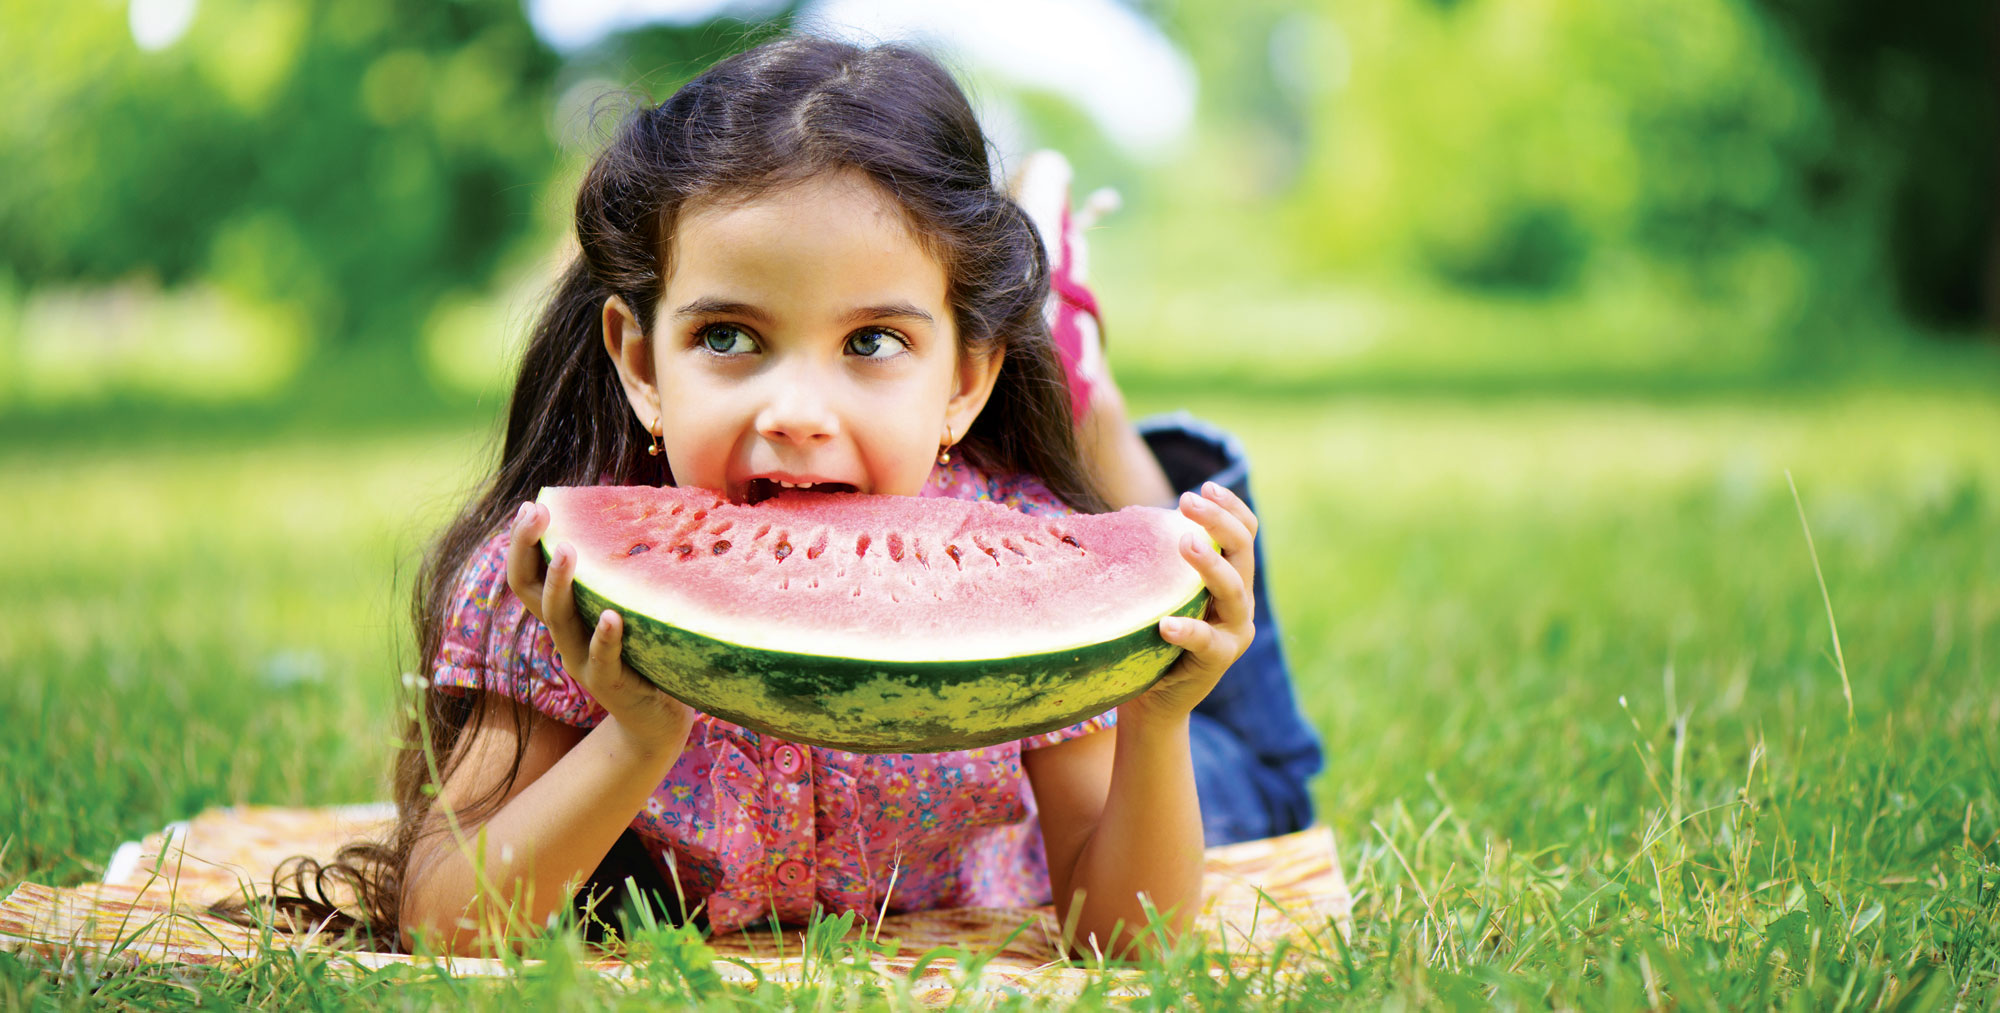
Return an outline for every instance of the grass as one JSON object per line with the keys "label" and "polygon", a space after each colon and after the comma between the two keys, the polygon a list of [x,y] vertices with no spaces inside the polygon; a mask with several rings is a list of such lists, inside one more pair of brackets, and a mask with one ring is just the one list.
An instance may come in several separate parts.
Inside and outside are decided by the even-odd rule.
{"label": "grass", "polygon": [[[1159,390],[1139,407],[1189,407],[1236,430],[1252,448],[1273,586],[1304,706],[1328,739],[1328,769],[1315,788],[1359,898],[1352,946],[1326,937],[1320,975],[1259,999],[1248,980],[1212,981],[1197,953],[1149,963],[1156,987],[1203,1007],[1447,1006],[1912,1008],[2000,1006],[2000,537],[2000,398],[1958,385],[1924,386],[1714,392],[1701,398],[1375,395],[1270,398]],[[415,555],[489,447],[482,430],[437,419],[412,432],[307,430],[190,441],[9,441],[0,447],[0,485],[9,490],[0,550],[21,575],[0,585],[0,884],[88,881],[117,844],[213,803],[346,803],[384,796],[384,743],[406,642],[400,591]],[[243,973],[62,965],[0,955],[0,1009],[222,1002],[263,1007],[636,1006],[667,998],[736,1009],[909,1003],[843,968],[852,953],[827,943],[817,985],[793,995],[723,991],[699,976],[699,941],[665,930],[648,937],[647,980],[607,986],[582,970],[573,938],[540,945],[548,964],[499,984],[398,973],[347,980],[315,960],[276,955]]]}

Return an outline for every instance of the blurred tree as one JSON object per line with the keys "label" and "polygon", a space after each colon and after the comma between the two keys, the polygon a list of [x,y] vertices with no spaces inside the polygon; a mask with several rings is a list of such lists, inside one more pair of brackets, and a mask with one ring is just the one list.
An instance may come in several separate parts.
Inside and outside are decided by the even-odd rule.
{"label": "blurred tree", "polygon": [[1857,199],[1881,201],[1886,211],[1882,241],[1902,309],[1927,323],[1959,328],[1985,321],[1999,333],[2000,223],[2000,7],[1987,0],[1947,0],[1911,5],[1892,5],[1854,0],[1754,0],[1797,43],[1831,106],[1840,143],[1803,169],[1808,190],[1819,205]]}
{"label": "blurred tree", "polygon": [[1779,327],[1806,317],[1837,320],[1872,300],[1933,324],[1961,326],[1976,320],[1995,235],[1999,123],[1994,8],[1987,0],[1949,0],[1917,13],[1851,0],[1326,0],[1308,5],[1242,0],[1225,5],[1157,0],[1152,6],[1203,67],[1202,126],[1190,171],[1179,175],[1180,209],[1229,205],[1284,269],[1306,275],[1412,270],[1461,287],[1532,292],[1647,290],[1732,307],[1735,318]]}
{"label": "blurred tree", "polygon": [[136,50],[120,5],[77,4],[10,13],[1,48],[21,85],[0,120],[0,266],[28,284],[103,281],[147,273],[170,285],[201,275],[251,298],[300,309],[317,336],[342,344],[407,340],[439,289],[482,285],[528,221],[532,200],[552,161],[547,89],[559,62],[531,33],[518,3],[505,0],[410,5],[378,0],[276,4],[205,0],[186,36],[155,53]]}

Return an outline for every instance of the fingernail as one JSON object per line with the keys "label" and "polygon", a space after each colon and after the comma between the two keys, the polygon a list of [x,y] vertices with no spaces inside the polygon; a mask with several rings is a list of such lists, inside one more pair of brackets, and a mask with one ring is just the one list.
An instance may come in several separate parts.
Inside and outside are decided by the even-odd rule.
{"label": "fingernail", "polygon": [[1220,498],[1221,488],[1214,481],[1206,481],[1203,486],[1203,492],[1207,497],[1218,499]]}
{"label": "fingernail", "polygon": [[1190,533],[1184,536],[1183,543],[1188,550],[1198,554],[1202,553],[1206,548],[1195,535]]}
{"label": "fingernail", "polygon": [[532,507],[532,504],[524,501],[517,510],[515,520],[517,526],[525,521]]}
{"label": "fingernail", "polygon": [[1163,621],[1163,630],[1165,634],[1176,636],[1182,634],[1185,630],[1185,621],[1177,618],[1168,618]]}

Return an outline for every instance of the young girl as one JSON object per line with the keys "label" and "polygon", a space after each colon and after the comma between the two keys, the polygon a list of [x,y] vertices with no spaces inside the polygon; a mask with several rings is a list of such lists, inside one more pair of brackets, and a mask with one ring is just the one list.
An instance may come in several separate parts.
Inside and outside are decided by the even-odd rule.
{"label": "young girl", "polygon": [[[1097,394],[1071,402],[1086,377],[1066,375],[1043,314],[1050,272],[1041,237],[1022,208],[992,185],[988,146],[962,93],[935,61],[908,49],[791,38],[721,61],[661,105],[636,114],[586,174],[575,208],[580,251],[524,353],[497,471],[440,540],[419,577],[415,619],[429,678],[397,768],[398,825],[386,845],[350,848],[330,871],[357,884],[373,930],[460,952],[543,926],[577,896],[630,877],[717,932],[831,912],[1054,903],[1078,950],[1120,954],[1135,944],[1147,900],[1178,930],[1197,907],[1205,829],[1197,782],[1244,785],[1219,804],[1281,814],[1256,829],[1292,829],[1304,811],[1265,788],[1257,750],[1203,741],[1252,732],[1251,722],[1190,716],[1255,638],[1255,517],[1243,497],[1212,481],[1177,504],[1221,549],[1191,537],[1180,548],[1214,596],[1205,620],[1164,619],[1160,635],[1187,651],[1156,687],[1113,712],[1019,743],[937,755],[867,755],[787,743],[690,710],[622,665],[620,616],[585,625],[571,597],[574,550],[559,545],[545,568],[536,545],[550,518],[531,501],[542,485],[671,482],[747,498],[789,483],[880,494],[992,499],[1035,513],[1107,509],[1079,445],[1078,419],[1125,499],[1167,486],[1156,465],[1129,459],[1138,441],[1102,376]],[[1299,792],[1319,753],[1300,753],[1294,728],[1283,781]],[[1276,655],[1277,700],[1260,694],[1300,726]],[[1162,460],[1188,456],[1186,433],[1166,433]],[[1086,296],[1060,282],[1067,325]]]}

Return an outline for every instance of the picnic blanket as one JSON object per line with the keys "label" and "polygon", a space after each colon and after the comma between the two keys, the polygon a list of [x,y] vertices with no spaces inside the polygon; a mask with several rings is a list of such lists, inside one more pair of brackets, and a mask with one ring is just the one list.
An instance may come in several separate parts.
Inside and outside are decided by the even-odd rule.
{"label": "picnic blanket", "polygon": [[[271,870],[285,858],[301,854],[327,856],[349,840],[376,832],[394,815],[386,804],[322,808],[236,807],[212,809],[117,850],[102,883],[64,888],[22,882],[0,905],[0,947],[59,955],[89,953],[131,961],[228,965],[258,958],[268,934],[207,914],[209,904],[238,895],[246,885],[267,889]],[[1300,953],[1327,947],[1327,932],[1349,930],[1351,901],[1329,828],[1317,827],[1282,837],[1208,849],[1201,911],[1195,927],[1214,948],[1249,968],[1268,960],[1281,939]],[[986,961],[974,986],[1048,995],[1077,994],[1095,975],[1121,973],[1092,969],[1063,958],[1053,908],[968,908],[893,915],[855,927],[851,934],[894,943],[893,954],[870,957],[878,972],[908,977],[924,953],[951,946]],[[801,932],[764,929],[712,936],[716,972],[723,981],[743,985],[796,983],[804,973]],[[431,963],[457,974],[507,974],[508,962],[489,958],[433,957],[328,948],[328,958],[360,972],[398,963]],[[928,963],[911,989],[920,999],[948,1000],[959,986],[956,961],[945,959]],[[611,977],[632,971],[616,951],[605,950],[593,966]],[[319,945],[276,934],[268,937],[272,946]]]}

